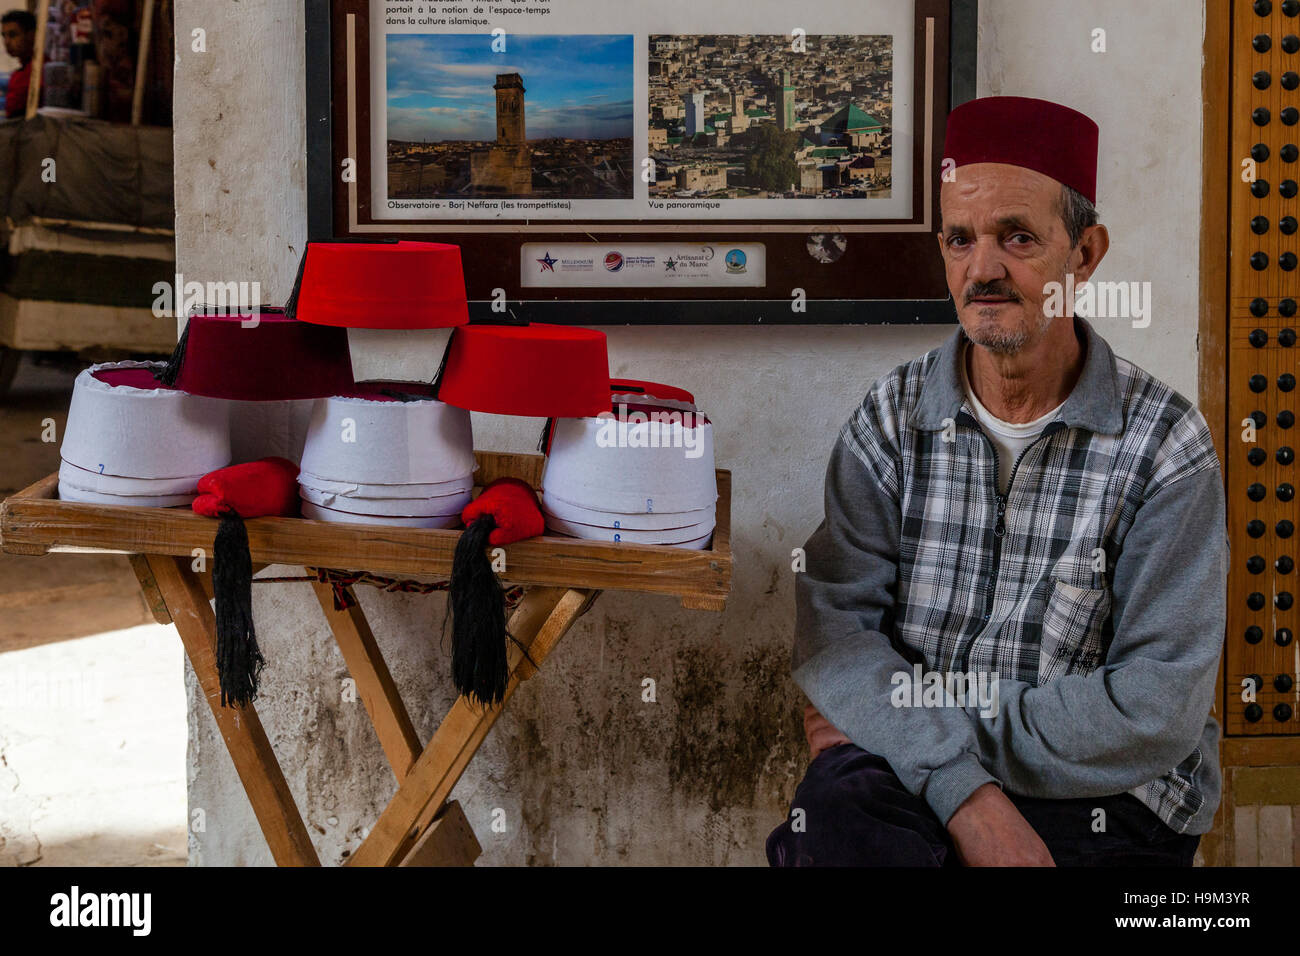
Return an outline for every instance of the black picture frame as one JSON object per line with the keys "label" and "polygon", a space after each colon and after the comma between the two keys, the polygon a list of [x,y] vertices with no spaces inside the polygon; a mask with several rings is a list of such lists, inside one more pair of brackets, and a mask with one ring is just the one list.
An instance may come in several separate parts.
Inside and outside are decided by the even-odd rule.
{"label": "black picture frame", "polygon": [[[583,325],[717,325],[794,324],[800,325],[951,324],[957,321],[951,298],[808,298],[804,313],[794,313],[789,299],[743,298],[713,299],[655,297],[653,289],[645,289],[643,298],[596,298],[602,290],[582,290],[592,298],[542,299],[510,299],[510,310],[517,318],[540,322]],[[304,0],[306,19],[305,67],[306,155],[309,241],[331,241],[342,237],[335,224],[334,127],[334,78],[332,74],[332,0]],[[974,98],[976,81],[978,0],[949,0],[948,109]],[[470,299],[470,321],[492,319],[491,301]]]}

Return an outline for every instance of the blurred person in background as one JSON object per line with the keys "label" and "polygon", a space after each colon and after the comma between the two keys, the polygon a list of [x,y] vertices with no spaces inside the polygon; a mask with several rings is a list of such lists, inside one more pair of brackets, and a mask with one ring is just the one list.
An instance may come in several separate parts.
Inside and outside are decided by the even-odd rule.
{"label": "blurred person in background", "polygon": [[24,10],[11,10],[0,17],[0,29],[6,53],[19,60],[20,68],[10,75],[5,97],[6,118],[22,117],[25,113],[31,77],[35,44],[36,22],[34,15]]}

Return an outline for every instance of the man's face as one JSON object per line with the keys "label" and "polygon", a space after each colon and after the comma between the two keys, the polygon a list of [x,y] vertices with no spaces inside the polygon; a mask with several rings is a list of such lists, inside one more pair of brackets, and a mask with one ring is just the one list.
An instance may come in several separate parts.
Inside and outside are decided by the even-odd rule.
{"label": "man's face", "polygon": [[1054,319],[1044,312],[1045,284],[1063,281],[1072,250],[1059,208],[1061,183],[1035,171],[1005,164],[977,163],[956,168],[956,181],[941,184],[942,230],[939,239],[948,284],[962,327],[972,341],[997,353],[1012,354],[1044,335]]}
{"label": "man's face", "polygon": [[34,38],[34,33],[23,29],[21,25],[13,22],[3,24],[1,32],[3,37],[5,50],[7,54],[24,62],[32,57]]}

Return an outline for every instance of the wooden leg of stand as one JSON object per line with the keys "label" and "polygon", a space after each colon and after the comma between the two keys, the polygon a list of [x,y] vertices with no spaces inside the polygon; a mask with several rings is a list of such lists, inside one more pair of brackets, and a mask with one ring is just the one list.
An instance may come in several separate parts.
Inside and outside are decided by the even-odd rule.
{"label": "wooden leg of stand", "polygon": [[[599,589],[584,592],[569,591],[559,607],[548,613],[544,610],[545,605],[537,606],[521,605],[510,623],[511,633],[524,643],[523,635],[537,633],[528,655],[540,666],[546,656],[577,619],[583,615],[599,595]],[[479,728],[450,767],[445,791],[448,796],[491,729],[489,724]],[[512,658],[512,674],[517,674],[519,682],[530,679],[539,672],[521,652],[516,660]],[[415,828],[416,832],[423,832],[442,811],[442,803],[430,801],[421,814]],[[584,593],[582,600],[570,596]]]}
{"label": "wooden leg of stand", "polygon": [[387,758],[399,782],[403,780],[421,752],[420,740],[359,604],[340,610],[335,610],[332,586],[314,581],[313,586],[325,617],[328,622]]}
{"label": "wooden leg of stand", "polygon": [[188,559],[151,555],[147,564],[179,633],[203,694],[208,702],[272,854],[278,866],[319,866],[319,860],[254,706],[227,708],[221,706],[219,680],[216,665],[216,636],[215,619],[198,575],[190,570]]}
{"label": "wooden leg of stand", "polygon": [[155,621],[163,625],[173,623],[152,571],[149,566],[149,559],[147,555],[141,554],[130,554],[128,559],[140,585],[143,597]]}
{"label": "wooden leg of stand", "polygon": [[451,800],[423,833],[411,851],[399,864],[403,867],[413,866],[434,867],[470,866],[483,852],[458,802]]}
{"label": "wooden leg of stand", "polygon": [[[534,672],[517,646],[511,645],[510,674],[503,702],[496,707],[480,708],[460,696],[364,841],[347,865],[368,866],[391,866],[404,858],[442,808],[458,779],[522,679]],[[591,603],[598,591],[555,588],[535,588],[526,594],[510,623],[510,630],[536,664],[541,664],[562,636]]]}

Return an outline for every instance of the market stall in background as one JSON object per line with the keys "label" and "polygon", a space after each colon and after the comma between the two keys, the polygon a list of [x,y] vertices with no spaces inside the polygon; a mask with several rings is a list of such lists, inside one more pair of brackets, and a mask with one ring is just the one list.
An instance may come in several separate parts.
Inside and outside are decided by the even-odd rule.
{"label": "market stall in background", "polygon": [[[169,310],[155,310],[154,284],[174,279],[171,101],[174,50],[171,0],[56,0],[2,12],[11,67],[5,80],[6,93],[17,84],[27,86],[26,108],[0,122],[0,167],[15,172],[0,179],[0,236],[6,253],[0,258],[0,395],[9,386],[24,353],[73,352],[100,357],[167,353],[174,342],[176,326]],[[6,96],[12,106],[22,98]]]}

